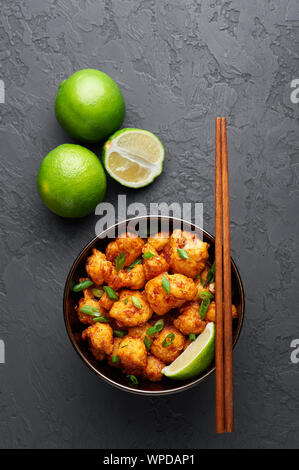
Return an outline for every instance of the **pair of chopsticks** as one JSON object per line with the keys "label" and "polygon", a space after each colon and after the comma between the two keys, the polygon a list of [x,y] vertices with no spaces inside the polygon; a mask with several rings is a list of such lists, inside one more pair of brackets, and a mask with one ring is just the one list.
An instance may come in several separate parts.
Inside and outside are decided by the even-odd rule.
{"label": "pair of chopsticks", "polygon": [[226,131],[226,118],[216,117],[216,124],[215,176],[215,291],[216,313],[216,350],[215,354],[216,370],[216,433],[233,432],[234,424],[233,395],[232,339],[232,303],[231,280],[231,257],[230,234],[229,194],[228,171],[227,138]]}

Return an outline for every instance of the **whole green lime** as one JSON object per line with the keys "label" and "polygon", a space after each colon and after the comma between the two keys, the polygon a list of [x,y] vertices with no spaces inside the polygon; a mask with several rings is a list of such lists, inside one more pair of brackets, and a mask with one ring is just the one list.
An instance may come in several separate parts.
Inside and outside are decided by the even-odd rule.
{"label": "whole green lime", "polygon": [[55,103],[55,111],[57,119],[61,125],[72,137],[85,142],[97,142],[102,140],[116,131],[122,124],[125,114],[125,103],[120,90],[116,83],[106,74],[96,69],[85,69],[76,72],[67,79],[62,82],[58,90]]}
{"label": "whole green lime", "polygon": [[69,144],[63,144],[49,152],[42,162],[38,173],[37,182],[39,193],[46,206],[57,215],[70,218],[84,217],[93,211],[98,203],[102,201],[106,191],[106,176],[100,161],[93,152],[79,145]]}

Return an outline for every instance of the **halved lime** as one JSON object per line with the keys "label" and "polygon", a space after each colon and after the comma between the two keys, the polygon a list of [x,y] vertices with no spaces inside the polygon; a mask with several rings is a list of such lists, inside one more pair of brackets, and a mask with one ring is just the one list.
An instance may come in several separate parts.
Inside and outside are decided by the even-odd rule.
{"label": "halved lime", "polygon": [[210,366],[214,358],[215,350],[215,324],[211,322],[206,327],[204,331],[198,336],[196,340],[192,342],[180,356],[168,366],[164,367],[162,373],[167,377],[179,380],[189,379],[197,376]]}
{"label": "halved lime", "polygon": [[113,134],[105,144],[103,148],[103,160],[104,166],[110,176],[123,185],[132,188],[138,188],[143,187],[151,183],[162,172],[165,153],[163,145],[157,137],[149,131],[133,128],[125,128]]}

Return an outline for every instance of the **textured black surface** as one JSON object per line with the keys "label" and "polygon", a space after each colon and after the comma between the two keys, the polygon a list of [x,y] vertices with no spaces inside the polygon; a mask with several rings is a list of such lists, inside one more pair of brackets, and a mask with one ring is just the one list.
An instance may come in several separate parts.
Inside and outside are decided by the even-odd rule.
{"label": "textured black surface", "polygon": [[[1,304],[0,337],[6,345],[6,364],[0,364],[0,447],[43,448],[70,447],[159,448],[298,447],[299,431],[298,366],[290,363],[290,341],[299,336],[298,317],[298,106],[290,102],[290,82],[299,76],[299,10],[297,0],[184,0],[117,0],[9,0],[0,0],[0,77],[6,85],[6,104],[0,104],[1,180]],[[246,292],[246,318],[240,341],[235,351],[235,396],[236,430],[235,435],[219,436],[214,435],[214,379],[188,392],[173,397],[146,399],[114,390],[94,376],[75,354],[65,332],[62,311],[62,297],[65,278],[75,255],[94,234],[96,216],[76,221],[63,220],[50,213],[42,204],[36,190],[36,176],[42,157],[59,144],[71,141],[54,119],[53,104],[59,83],[78,68],[97,67],[112,76],[122,89],[127,105],[125,125],[149,129],[158,134],[165,145],[167,155],[163,174],[150,187],[137,191],[126,190],[110,180],[106,200],[116,203],[118,193],[125,193],[129,201],[204,202],[204,227],[213,233],[214,121],[215,115],[227,115],[228,121],[233,255],[240,269]]]}

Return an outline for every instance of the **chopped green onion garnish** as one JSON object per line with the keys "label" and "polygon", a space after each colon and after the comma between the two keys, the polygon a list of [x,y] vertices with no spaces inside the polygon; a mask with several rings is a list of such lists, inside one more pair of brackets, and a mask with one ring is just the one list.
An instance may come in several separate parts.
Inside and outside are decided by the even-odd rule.
{"label": "chopped green onion garnish", "polygon": [[128,344],[127,344],[123,346],[121,346],[121,350],[122,349],[128,346]]}
{"label": "chopped green onion garnish", "polygon": [[162,286],[167,293],[170,294],[170,281],[164,276],[166,275],[163,275],[162,282]]}
{"label": "chopped green onion garnish", "polygon": [[118,297],[114,290],[109,286],[104,286],[103,288],[107,294],[110,299],[113,300],[118,300]]}
{"label": "chopped green onion garnish", "polygon": [[201,319],[202,320],[204,320],[208,309],[210,304],[210,298],[206,298],[202,300],[200,307],[199,312]]}
{"label": "chopped green onion garnish", "polygon": [[207,279],[203,286],[206,287],[206,285],[215,281],[215,260],[209,271],[207,275]]}
{"label": "chopped green onion garnish", "polygon": [[129,378],[129,379],[133,385],[138,385],[139,382],[138,381],[137,377],[133,375],[128,375],[125,377]]}
{"label": "chopped green onion garnish", "polygon": [[155,256],[154,254],[149,251],[146,252],[141,256],[145,259],[149,259]]}
{"label": "chopped green onion garnish", "polygon": [[169,347],[173,342],[175,338],[175,334],[171,333],[169,334],[165,337],[165,338],[162,343],[162,347]]}
{"label": "chopped green onion garnish", "polygon": [[119,361],[119,357],[118,355],[114,355],[113,357],[112,355],[111,361],[113,364],[117,364]]}
{"label": "chopped green onion garnish", "polygon": [[213,299],[214,297],[215,296],[211,293],[207,291],[202,291],[198,293],[198,297],[201,299],[210,298],[208,299]]}
{"label": "chopped green onion garnish", "polygon": [[125,304],[125,306],[128,302],[128,298],[125,298],[124,302]]}
{"label": "chopped green onion garnish", "polygon": [[190,333],[189,336],[189,338],[191,342],[195,340],[196,339],[196,335],[194,333]]}
{"label": "chopped green onion garnish", "polygon": [[124,252],[122,252],[116,257],[115,262],[116,266],[116,270],[119,271],[124,267],[126,259],[126,256]]}
{"label": "chopped green onion garnish", "polygon": [[135,267],[137,265],[142,263],[142,260],[139,258],[137,259],[127,267],[128,272],[129,271]]}
{"label": "chopped green onion garnish", "polygon": [[99,317],[101,314],[102,313],[98,311],[96,307],[94,307],[86,305],[82,307],[81,306],[80,310],[83,314],[92,315],[90,316]]}
{"label": "chopped green onion garnish", "polygon": [[151,346],[151,342],[149,338],[147,337],[149,336],[145,336],[144,339],[144,343],[148,351],[149,349],[150,351]]}
{"label": "chopped green onion garnish", "polygon": [[94,288],[93,290],[92,288],[92,292],[93,296],[97,298],[101,298],[104,293],[105,292],[101,289]]}
{"label": "chopped green onion garnish", "polygon": [[147,334],[151,336],[155,335],[156,333],[161,331],[163,329],[164,325],[164,321],[161,319],[159,319],[155,324],[146,331],[146,335]]}
{"label": "chopped green onion garnish", "polygon": [[178,248],[177,251],[179,255],[182,259],[188,259],[190,258],[186,250]]}
{"label": "chopped green onion garnish", "polygon": [[96,322],[105,323],[109,323],[109,318],[108,318],[104,316],[100,316],[93,319],[95,320],[92,321]]}
{"label": "chopped green onion garnish", "polygon": [[127,332],[126,331],[118,330],[113,330],[113,335],[117,337],[124,338],[122,337],[126,336]]}
{"label": "chopped green onion garnish", "polygon": [[73,286],[72,290],[75,292],[79,292],[89,287],[94,284],[93,281],[87,280],[80,282],[77,284]]}
{"label": "chopped green onion garnish", "polygon": [[136,297],[135,296],[131,296],[131,299],[133,304],[136,308],[141,309],[142,307],[140,300]]}

